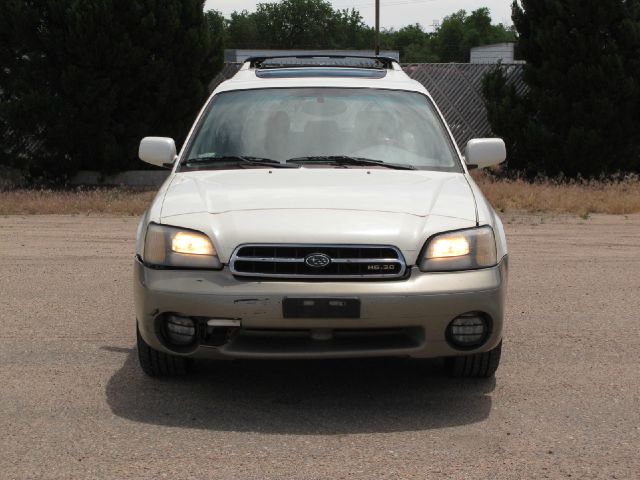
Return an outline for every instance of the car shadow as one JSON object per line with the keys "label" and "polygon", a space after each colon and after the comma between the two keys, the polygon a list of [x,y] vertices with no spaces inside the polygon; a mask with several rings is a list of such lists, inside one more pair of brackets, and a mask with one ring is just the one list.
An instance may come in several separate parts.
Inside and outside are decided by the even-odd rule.
{"label": "car shadow", "polygon": [[486,419],[491,411],[491,393],[495,387],[495,380],[456,380],[444,376],[442,362],[405,359],[374,359],[305,361],[198,361],[189,377],[178,379],[152,379],[145,376],[138,366],[136,349],[102,348],[115,354],[127,354],[124,364],[110,379],[106,387],[107,402],[114,414],[132,421],[165,426],[276,434],[325,435],[384,432],[417,431],[470,424]]}

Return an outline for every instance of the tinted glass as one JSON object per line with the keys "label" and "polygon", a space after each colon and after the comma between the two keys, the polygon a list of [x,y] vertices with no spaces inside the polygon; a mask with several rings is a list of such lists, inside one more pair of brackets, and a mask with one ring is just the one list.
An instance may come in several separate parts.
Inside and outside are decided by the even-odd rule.
{"label": "tinted glass", "polygon": [[421,169],[462,171],[450,139],[427,96],[412,92],[373,89],[309,88],[291,89],[266,89],[224,92],[214,98],[204,117],[190,146],[186,158],[238,156],[260,157],[283,161],[301,157],[334,156],[351,156],[399,164],[409,164]]}

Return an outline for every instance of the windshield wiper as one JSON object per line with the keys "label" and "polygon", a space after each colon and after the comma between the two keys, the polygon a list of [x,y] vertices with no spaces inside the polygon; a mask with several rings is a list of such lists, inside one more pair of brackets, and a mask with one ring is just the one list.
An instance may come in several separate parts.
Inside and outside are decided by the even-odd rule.
{"label": "windshield wiper", "polygon": [[382,161],[358,157],[344,156],[309,156],[305,157],[299,157],[290,159],[285,163],[295,163],[299,164],[308,163],[312,163],[340,165],[365,166],[377,166],[394,169],[403,170],[416,170],[416,167],[406,164],[387,163]]}
{"label": "windshield wiper", "polygon": [[196,157],[187,159],[183,164],[188,167],[192,166],[224,164],[243,164],[261,166],[265,166],[277,168],[300,168],[300,165],[292,165],[266,158],[247,156],[227,156],[201,155]]}

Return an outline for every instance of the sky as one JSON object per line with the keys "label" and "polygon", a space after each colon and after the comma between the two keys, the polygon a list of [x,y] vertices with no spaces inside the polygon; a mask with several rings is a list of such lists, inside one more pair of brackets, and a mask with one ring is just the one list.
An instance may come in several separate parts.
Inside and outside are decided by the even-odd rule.
{"label": "sky", "polygon": [[[494,23],[502,23],[511,25],[511,6],[512,0],[381,0],[381,24],[383,28],[400,28],[409,24],[419,23],[429,31],[433,30],[432,24],[448,15],[462,9],[472,11],[485,6],[491,10]],[[219,10],[227,17],[234,11],[239,11],[243,10],[254,11],[258,3],[271,3],[271,0],[254,1],[248,0],[207,0],[205,8]],[[328,0],[337,9],[350,8],[354,7],[359,10],[367,24],[374,25],[375,19],[375,0]]]}

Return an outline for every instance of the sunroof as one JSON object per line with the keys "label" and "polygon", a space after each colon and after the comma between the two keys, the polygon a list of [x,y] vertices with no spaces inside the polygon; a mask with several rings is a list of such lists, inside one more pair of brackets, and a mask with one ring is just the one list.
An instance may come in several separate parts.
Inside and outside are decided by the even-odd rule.
{"label": "sunroof", "polygon": [[293,55],[291,56],[253,57],[246,60],[251,62],[252,66],[259,69],[296,67],[343,67],[375,69],[387,69],[392,68],[393,59],[382,57],[347,56],[329,55],[325,56],[313,55]]}
{"label": "sunroof", "polygon": [[256,76],[260,78],[301,78],[316,77],[339,78],[370,78],[377,79],[386,77],[387,70],[378,69],[349,68],[341,67],[306,67],[284,68],[272,68],[268,69],[256,69]]}

